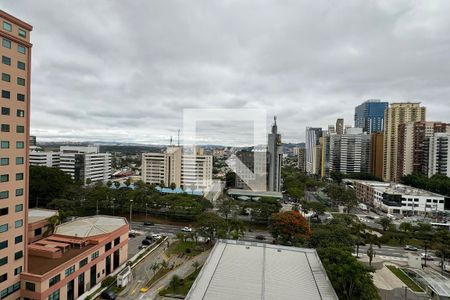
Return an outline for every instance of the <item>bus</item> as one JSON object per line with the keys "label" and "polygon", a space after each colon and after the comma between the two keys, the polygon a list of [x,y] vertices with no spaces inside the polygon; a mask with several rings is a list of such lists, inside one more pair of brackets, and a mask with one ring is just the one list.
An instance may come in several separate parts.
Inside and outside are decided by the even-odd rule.
{"label": "bus", "polygon": [[437,223],[431,222],[430,224],[433,228],[437,229],[440,228],[444,228],[450,231],[450,224],[449,222],[445,223]]}

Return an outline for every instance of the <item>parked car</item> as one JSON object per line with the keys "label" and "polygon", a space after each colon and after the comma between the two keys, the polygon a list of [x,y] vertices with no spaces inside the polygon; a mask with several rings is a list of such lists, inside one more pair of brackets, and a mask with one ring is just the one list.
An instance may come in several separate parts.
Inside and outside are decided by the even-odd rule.
{"label": "parked car", "polygon": [[181,231],[186,232],[192,232],[192,228],[190,227],[183,227],[181,230]]}
{"label": "parked car", "polygon": [[117,295],[111,290],[106,290],[102,292],[100,296],[102,299],[111,300],[115,300],[117,297]]}
{"label": "parked car", "polygon": [[147,246],[151,245],[152,242],[150,240],[146,239],[145,238],[142,242],[142,245],[146,245]]}
{"label": "parked car", "polygon": [[257,235],[254,237],[258,240],[265,240],[266,239],[264,235]]}
{"label": "parked car", "polygon": [[143,224],[146,226],[154,226],[155,224],[154,223],[149,221],[145,221]]}
{"label": "parked car", "polygon": [[137,248],[140,250],[148,248],[148,246],[146,245],[141,245]]}
{"label": "parked car", "polygon": [[133,232],[129,232],[129,238],[133,238],[136,237],[136,233]]}
{"label": "parked car", "polygon": [[407,245],[403,248],[406,250],[412,251],[416,251],[419,249],[415,247],[410,245]]}

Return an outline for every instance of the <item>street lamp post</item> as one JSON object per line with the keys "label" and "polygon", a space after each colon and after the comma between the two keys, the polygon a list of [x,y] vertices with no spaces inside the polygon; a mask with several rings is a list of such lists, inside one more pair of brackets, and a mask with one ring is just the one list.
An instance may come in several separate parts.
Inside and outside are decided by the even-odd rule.
{"label": "street lamp post", "polygon": [[145,218],[147,221],[147,206],[148,206],[146,202],[145,207]]}
{"label": "street lamp post", "polygon": [[130,218],[129,216],[130,225],[131,227],[132,219],[132,207],[133,201],[131,198],[130,203]]}

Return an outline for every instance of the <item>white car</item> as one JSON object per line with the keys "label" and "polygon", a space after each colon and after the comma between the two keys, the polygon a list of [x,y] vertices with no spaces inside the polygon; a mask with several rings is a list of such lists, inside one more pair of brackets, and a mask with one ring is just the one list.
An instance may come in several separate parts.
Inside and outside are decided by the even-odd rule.
{"label": "white car", "polygon": [[153,240],[159,240],[161,237],[161,235],[159,234],[152,234],[151,236]]}
{"label": "white car", "polygon": [[181,231],[186,232],[192,232],[192,228],[188,227],[183,227],[181,230]]}

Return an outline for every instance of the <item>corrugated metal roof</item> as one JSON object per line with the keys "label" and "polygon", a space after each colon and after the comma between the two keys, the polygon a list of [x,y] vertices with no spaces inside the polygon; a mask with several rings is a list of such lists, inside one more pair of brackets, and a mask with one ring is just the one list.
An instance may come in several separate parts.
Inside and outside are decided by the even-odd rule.
{"label": "corrugated metal roof", "polygon": [[263,299],[267,300],[274,299],[303,299],[307,300],[324,299],[338,299],[328,279],[315,249],[309,249],[266,244],[226,240],[219,240],[210,254],[201,272],[194,283],[186,299],[196,300],[201,299],[210,300],[233,299]]}

